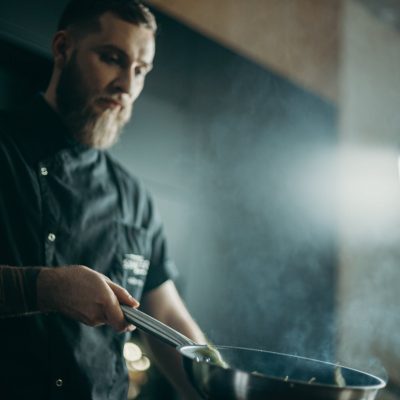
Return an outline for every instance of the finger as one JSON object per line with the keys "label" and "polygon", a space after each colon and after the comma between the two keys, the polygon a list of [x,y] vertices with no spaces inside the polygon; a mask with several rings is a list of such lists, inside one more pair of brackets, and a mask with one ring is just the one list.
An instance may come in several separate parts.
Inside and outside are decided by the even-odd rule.
{"label": "finger", "polygon": [[118,332],[124,331],[129,325],[129,324],[125,319],[124,315],[121,309],[120,304],[117,298],[114,293],[110,289],[110,296],[109,300],[104,305],[104,311],[105,319],[110,326]]}
{"label": "finger", "polygon": [[120,303],[128,305],[132,307],[137,308],[140,304],[137,300],[132,297],[127,290],[118,285],[111,281],[107,281],[107,283],[110,287],[114,293]]}
{"label": "finger", "polygon": [[135,326],[130,324],[131,325],[129,325],[120,333],[126,333],[134,331],[136,328]]}

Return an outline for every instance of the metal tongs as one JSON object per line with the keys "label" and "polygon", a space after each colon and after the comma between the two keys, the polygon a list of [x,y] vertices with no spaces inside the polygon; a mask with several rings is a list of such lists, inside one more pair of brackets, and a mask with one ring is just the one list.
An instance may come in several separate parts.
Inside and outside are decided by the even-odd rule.
{"label": "metal tongs", "polygon": [[143,312],[131,307],[125,305],[121,305],[121,308],[124,314],[126,320],[145,332],[159,339],[169,345],[175,347],[197,345],[196,343],[174,329],[154,318]]}

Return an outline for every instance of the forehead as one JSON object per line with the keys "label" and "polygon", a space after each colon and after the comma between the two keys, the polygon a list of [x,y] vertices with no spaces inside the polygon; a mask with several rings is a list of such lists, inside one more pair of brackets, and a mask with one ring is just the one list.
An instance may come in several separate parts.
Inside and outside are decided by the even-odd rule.
{"label": "forehead", "polygon": [[87,34],[81,41],[83,46],[91,48],[108,45],[117,47],[133,59],[140,58],[143,62],[151,63],[154,57],[155,45],[154,33],[151,29],[124,20],[109,12],[102,14],[98,19],[98,24],[99,28]]}

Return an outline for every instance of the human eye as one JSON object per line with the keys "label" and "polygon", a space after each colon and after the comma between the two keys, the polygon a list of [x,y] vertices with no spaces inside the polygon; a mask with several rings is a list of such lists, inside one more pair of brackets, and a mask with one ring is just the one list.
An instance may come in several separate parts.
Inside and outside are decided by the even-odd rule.
{"label": "human eye", "polygon": [[145,68],[143,66],[139,66],[135,68],[135,72],[136,76],[141,76],[145,75]]}
{"label": "human eye", "polygon": [[135,68],[135,72],[136,76],[145,76],[150,70],[150,68],[146,65],[140,65]]}
{"label": "human eye", "polygon": [[121,64],[121,60],[118,54],[117,54],[113,52],[103,52],[101,53],[100,54],[100,59],[104,62],[111,65],[119,65]]}

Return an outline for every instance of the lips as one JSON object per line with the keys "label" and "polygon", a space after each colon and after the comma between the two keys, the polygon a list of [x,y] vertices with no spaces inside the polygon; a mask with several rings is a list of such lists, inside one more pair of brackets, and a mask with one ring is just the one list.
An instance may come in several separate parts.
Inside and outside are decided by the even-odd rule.
{"label": "lips", "polygon": [[123,108],[123,104],[120,102],[114,99],[110,98],[100,98],[99,100],[98,98],[98,103],[102,106],[106,108],[114,109],[115,108]]}

